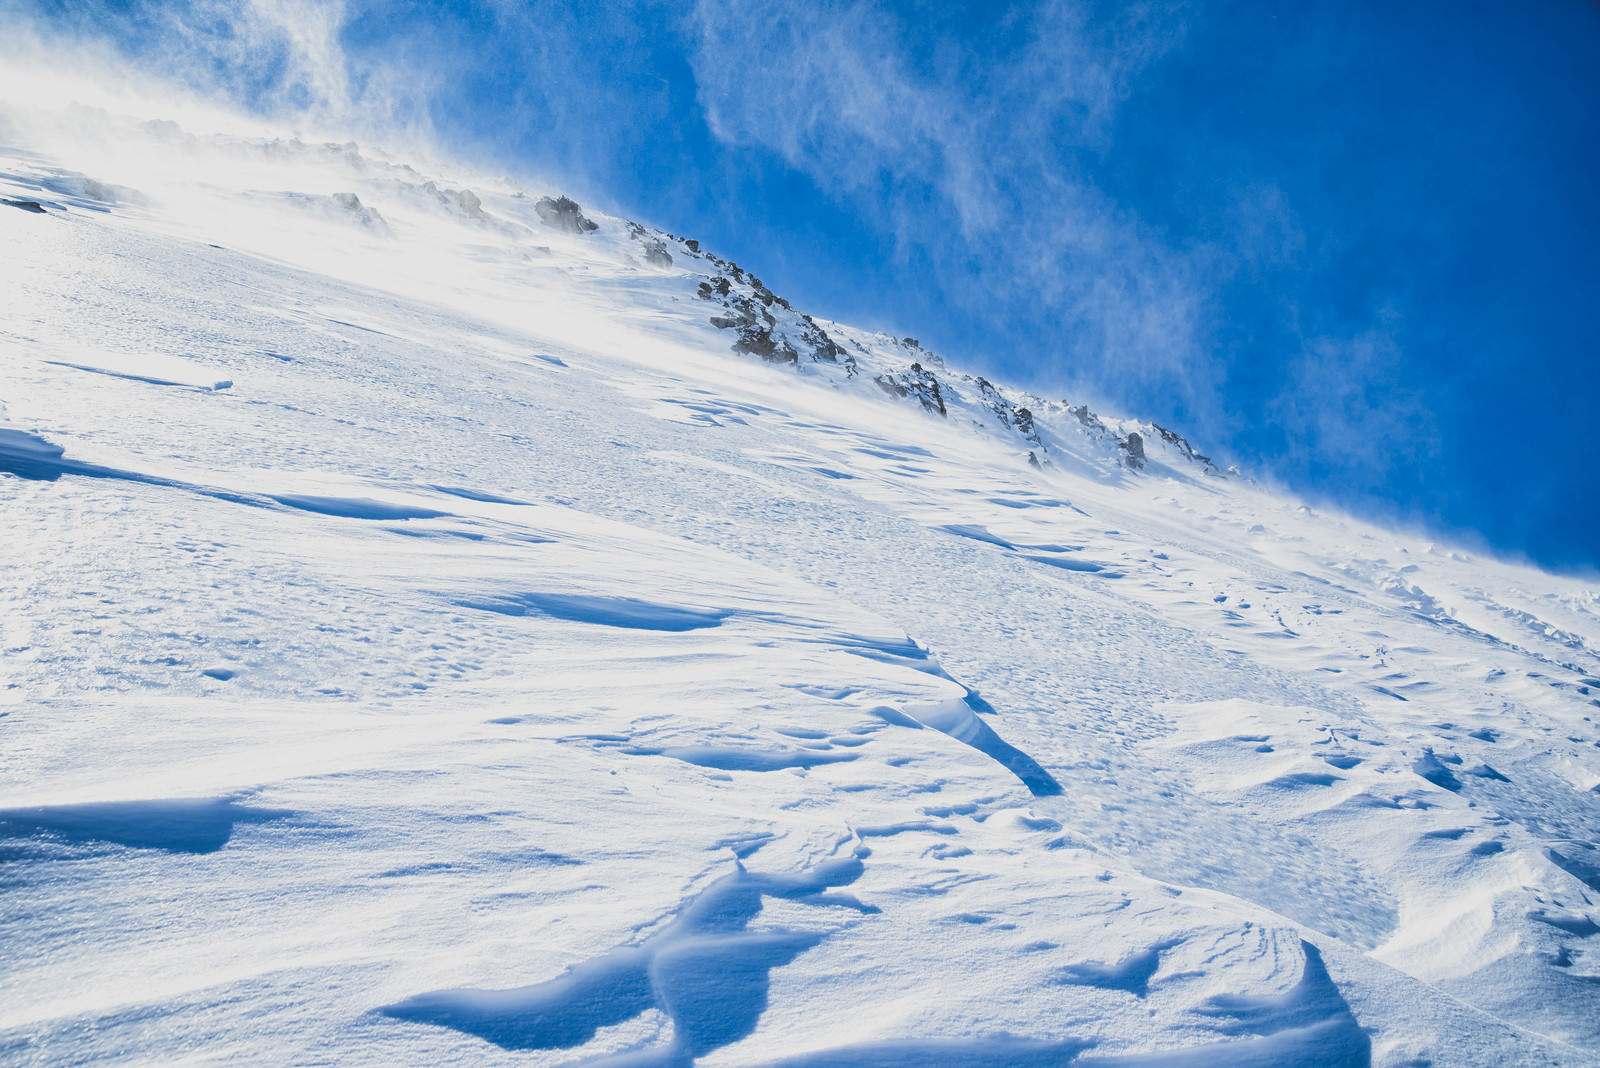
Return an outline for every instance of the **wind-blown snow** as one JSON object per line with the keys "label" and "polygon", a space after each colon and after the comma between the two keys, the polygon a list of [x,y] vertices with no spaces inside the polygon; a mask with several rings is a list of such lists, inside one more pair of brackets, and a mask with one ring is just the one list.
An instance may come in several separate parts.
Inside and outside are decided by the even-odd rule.
{"label": "wind-blown snow", "polygon": [[1599,588],[1314,512],[1214,466],[1176,433],[968,377],[916,343],[815,318],[698,245],[498,180],[436,174],[365,148],[219,135],[80,109],[12,117],[0,158],[0,353],[0,872],[0,1059],[16,1063],[138,1062],[783,1065],[1475,1065],[1594,1063],[1600,1048]]}

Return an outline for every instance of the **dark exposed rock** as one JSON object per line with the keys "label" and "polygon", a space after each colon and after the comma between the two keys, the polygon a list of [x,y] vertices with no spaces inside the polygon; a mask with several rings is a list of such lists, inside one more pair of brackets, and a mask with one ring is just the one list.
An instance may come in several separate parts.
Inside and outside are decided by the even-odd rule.
{"label": "dark exposed rock", "polygon": [[[775,336],[776,319],[764,307],[758,307],[752,298],[739,294],[732,294],[722,302],[731,314],[710,317],[710,323],[720,329],[733,329],[739,332],[733,347],[735,352],[757,355],[771,362],[795,364],[799,359],[799,354],[786,337]],[[713,300],[718,289],[702,282],[700,296]]]}
{"label": "dark exposed rock", "polygon": [[925,349],[917,338],[911,337],[894,339],[896,344],[906,349],[920,362],[926,362],[943,370],[946,366],[944,359],[933,351]]}
{"label": "dark exposed rock", "polygon": [[476,221],[483,221],[485,217],[479,197],[469,189],[441,189],[435,182],[429,181],[422,184],[421,189],[435,198],[442,204]]}
{"label": "dark exposed rock", "polygon": [[833,363],[843,368],[847,377],[852,377],[860,371],[855,356],[848,352],[809,315],[796,313],[788,301],[773,293],[760,278],[709,252],[701,252],[703,257],[717,265],[721,272],[698,283],[695,294],[700,298],[721,305],[723,311],[708,318],[713,326],[738,332],[732,348],[738,353],[756,355],[770,362],[799,366],[802,356],[809,356],[811,362]]}
{"label": "dark exposed rock", "polygon": [[[733,346],[735,352],[757,355],[771,362],[798,365],[802,353],[809,353],[813,361],[828,361],[842,364],[848,377],[857,371],[855,359],[843,351],[831,337],[807,315],[797,316],[799,322],[780,323],[773,308],[793,312],[789,303],[771,292],[758,278],[741,270],[734,264],[719,260],[707,252],[706,257],[718,263],[726,273],[717,275],[699,283],[696,291],[699,298],[721,304],[727,313],[710,316],[709,322],[718,328],[736,330],[739,334]],[[734,287],[749,287],[748,294]]]}
{"label": "dark exposed rock", "polygon": [[687,249],[692,253],[698,253],[700,250],[700,245],[698,241],[694,239],[685,239],[684,244]]}
{"label": "dark exposed rock", "polygon": [[708,300],[715,300],[729,297],[731,293],[731,285],[728,279],[719,275],[700,283],[697,288],[697,294],[700,298]]}
{"label": "dark exposed rock", "polygon": [[803,324],[801,334],[802,338],[812,349],[812,359],[839,362],[840,357],[846,354],[822,328],[809,315],[801,314]]}
{"label": "dark exposed rock", "polygon": [[643,257],[648,265],[661,269],[670,269],[673,264],[673,259],[664,240],[658,236],[652,236],[652,232],[643,226],[633,221],[625,221],[630,238],[640,241],[644,244]]}
{"label": "dark exposed rock", "polygon": [[[721,329],[750,327],[756,325],[758,318],[758,311],[750,299],[741,295],[736,295],[723,302],[727,310],[733,314],[726,316],[712,316],[711,323]],[[761,314],[768,320],[768,326],[774,325],[770,315]]]}
{"label": "dark exposed rock", "polygon": [[287,192],[278,195],[301,210],[343,223],[353,223],[381,237],[392,237],[393,233],[386,221],[378,211],[363,204],[356,194],[347,192],[328,195]]}
{"label": "dark exposed rock", "polygon": [[1003,426],[1016,430],[1031,444],[1038,448],[1043,448],[1043,444],[1037,433],[1031,411],[1026,408],[1018,408],[995,386],[980,376],[976,381],[982,401],[997,417]]}
{"label": "dark exposed rock", "polygon": [[[1220,473],[1210,458],[1199,453],[1183,437],[1168,429],[1152,423],[1146,425],[1167,444],[1177,449],[1187,458],[1204,466],[1209,473]],[[1130,468],[1139,469],[1145,466],[1148,458],[1145,451],[1146,437],[1133,431],[1124,438],[1115,434],[1114,439],[1123,454],[1123,462]],[[1084,428],[1098,435],[1112,435],[1111,429],[1085,405],[1069,406],[1066,410],[1075,417]],[[1230,469],[1230,474],[1237,474],[1237,469]]]}
{"label": "dark exposed rock", "polygon": [[38,201],[3,198],[0,201],[6,205],[10,206],[34,213],[45,214],[46,210]]}
{"label": "dark exposed rock", "polygon": [[752,326],[742,329],[734,345],[735,351],[756,355],[773,360],[778,350],[777,345],[773,340],[770,330]]}
{"label": "dark exposed rock", "polygon": [[598,225],[583,215],[580,206],[570,198],[564,195],[557,198],[543,197],[535,205],[535,210],[545,225],[570,233],[581,234],[598,230]]}
{"label": "dark exposed rock", "polygon": [[646,243],[644,254],[645,261],[652,266],[663,269],[672,267],[673,259],[664,242],[659,239],[654,239]]}
{"label": "dark exposed rock", "polygon": [[1187,440],[1175,432],[1153,423],[1151,425],[1163,439],[1168,444],[1176,447],[1189,458],[1202,464],[1206,467],[1214,470],[1215,466],[1210,458],[1198,453]]}
{"label": "dark exposed rock", "polygon": [[914,397],[926,410],[933,411],[944,417],[947,413],[938,379],[918,363],[913,363],[908,371],[893,375],[879,375],[875,380],[879,387],[887,393],[903,398]]}
{"label": "dark exposed rock", "polygon": [[334,193],[330,198],[333,205],[350,216],[359,224],[385,236],[392,236],[392,232],[386,221],[377,210],[364,205],[355,193]]}
{"label": "dark exposed rock", "polygon": [[1077,418],[1080,423],[1088,429],[1103,432],[1108,430],[1102,420],[1085,405],[1069,406],[1068,411]]}
{"label": "dark exposed rock", "polygon": [[741,329],[734,346],[735,351],[757,355],[770,362],[793,364],[798,363],[799,354],[786,339],[775,339],[770,328],[758,326],[748,326]]}

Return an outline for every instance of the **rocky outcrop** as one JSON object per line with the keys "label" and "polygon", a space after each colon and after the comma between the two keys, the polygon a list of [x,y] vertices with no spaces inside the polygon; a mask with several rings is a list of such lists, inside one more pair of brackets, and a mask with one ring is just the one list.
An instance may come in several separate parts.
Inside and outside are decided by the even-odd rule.
{"label": "rocky outcrop", "polygon": [[384,236],[393,236],[390,228],[386,221],[377,210],[364,205],[355,193],[334,193],[330,199],[334,206],[359,225]]}
{"label": "rocky outcrop", "polygon": [[[812,316],[795,310],[753,273],[700,247],[699,242],[668,235],[688,255],[717,269],[697,283],[696,296],[714,306],[709,323],[734,334],[732,350],[796,368],[813,363],[842,368],[847,378],[870,366],[872,382],[888,396],[915,402],[926,411],[945,417],[970,412],[1020,438],[1030,465],[1049,467],[1052,448],[1046,444],[1048,422],[1069,413],[1101,455],[1137,472],[1153,462],[1145,450],[1155,437],[1213,473],[1216,467],[1180,436],[1157,425],[1104,420],[1084,405],[1055,404],[1029,395],[1017,400],[987,379],[949,372],[943,359],[910,336],[832,334]],[[654,233],[641,229],[635,236],[644,241]]]}
{"label": "rocky outcrop", "polygon": [[799,364],[803,355],[811,361],[823,361],[843,365],[849,377],[856,372],[856,360],[841,348],[813,318],[794,312],[789,302],[774,294],[760,279],[741,270],[737,265],[706,253],[707,257],[728,273],[714,275],[699,283],[696,292],[699,298],[721,305],[724,314],[713,314],[709,320],[714,327],[736,331],[733,351],[757,356],[774,363]]}
{"label": "rocky outcrop", "polygon": [[813,359],[838,363],[842,360],[847,361],[849,374],[855,374],[855,358],[843,350],[811,316],[801,313],[801,335],[806,344],[810,346]]}
{"label": "rocky outcrop", "polygon": [[576,234],[583,234],[598,230],[598,225],[583,215],[580,206],[570,198],[564,195],[556,198],[543,197],[535,205],[535,211],[546,226],[565,232]]}
{"label": "rocky outcrop", "polygon": [[919,363],[913,363],[907,371],[896,374],[879,375],[875,379],[876,384],[885,392],[898,397],[916,399],[924,409],[944,417],[948,414],[939,380],[933,373],[927,370]]}
{"label": "rocky outcrop", "polygon": [[1151,426],[1167,444],[1177,449],[1189,459],[1201,464],[1209,470],[1215,472],[1217,467],[1210,458],[1197,452],[1185,438],[1173,431],[1152,422]]}
{"label": "rocky outcrop", "polygon": [[646,243],[644,251],[645,262],[662,270],[673,267],[673,259],[664,242],[658,239],[654,239]]}
{"label": "rocky outcrop", "polygon": [[[1122,463],[1131,470],[1142,470],[1150,462],[1146,450],[1147,436],[1135,430],[1124,434],[1121,429],[1115,431],[1085,405],[1066,407],[1068,411],[1091,436],[1098,438],[1110,438],[1114,440]],[[1184,457],[1201,465],[1210,473],[1219,473],[1210,459],[1199,453],[1180,435],[1156,424],[1136,424],[1148,428],[1165,443],[1177,449]]]}
{"label": "rocky outcrop", "polygon": [[630,237],[642,243],[642,255],[647,264],[658,269],[665,270],[670,269],[674,262],[665,240],[656,232],[651,231],[636,222],[628,221],[626,224]]}
{"label": "rocky outcrop", "polygon": [[799,354],[785,338],[775,336],[770,328],[762,327],[755,327],[741,330],[734,344],[735,351],[759,356],[768,362],[793,364],[798,362]]}
{"label": "rocky outcrop", "polygon": [[343,223],[358,226],[377,236],[391,239],[394,235],[385,218],[375,209],[363,204],[358,195],[349,192],[324,195],[287,192],[279,194],[251,194],[255,196],[272,196],[279,197],[303,211]]}
{"label": "rocky outcrop", "polygon": [[[799,353],[784,335],[774,333],[778,323],[774,316],[751,296],[733,291],[729,284],[727,296],[722,302],[729,315],[712,315],[709,321],[715,328],[735,330],[734,352],[756,355],[770,362],[791,364],[799,362]],[[702,283],[701,296],[712,300],[719,295],[721,287]],[[723,278],[715,281],[726,284],[727,280]]]}
{"label": "rocky outcrop", "polygon": [[1146,464],[1146,458],[1142,436],[1136,432],[1131,432],[1118,444],[1125,454],[1124,461],[1127,466],[1133,469],[1142,469]]}
{"label": "rocky outcrop", "polygon": [[1110,432],[1102,420],[1085,405],[1079,406],[1068,406],[1067,411],[1074,416],[1083,427],[1091,431],[1102,434]]}
{"label": "rocky outcrop", "polygon": [[1028,443],[1041,450],[1045,447],[1038,434],[1031,409],[1018,406],[1011,401],[996,387],[984,378],[978,377],[975,381],[982,404],[996,415],[1003,427],[1017,431]]}
{"label": "rocky outcrop", "polygon": [[915,361],[930,364],[942,370],[946,368],[945,362],[941,356],[923,347],[917,338],[907,337],[895,339],[896,344],[908,351]]}
{"label": "rocky outcrop", "polygon": [[470,220],[481,222],[486,220],[480,197],[469,189],[441,189],[435,182],[429,181],[421,185],[421,191],[433,197],[441,204]]}
{"label": "rocky outcrop", "polygon": [[442,187],[436,181],[428,180],[419,183],[396,181],[390,187],[393,192],[453,218],[483,229],[520,239],[530,236],[533,232],[523,223],[493,214],[485,209],[481,197],[471,189]]}

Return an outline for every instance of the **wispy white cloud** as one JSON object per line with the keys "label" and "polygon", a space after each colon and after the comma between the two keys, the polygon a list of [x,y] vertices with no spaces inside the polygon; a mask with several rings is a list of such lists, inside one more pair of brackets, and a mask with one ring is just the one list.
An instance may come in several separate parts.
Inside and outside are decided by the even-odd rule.
{"label": "wispy white cloud", "polygon": [[858,2],[800,5],[773,2],[737,5],[701,0],[693,15],[693,62],[700,102],[711,130],[726,144],[764,148],[893,231],[907,259],[914,252],[934,262],[944,292],[1005,317],[1024,305],[1036,305],[1034,321],[1060,324],[1032,365],[1067,366],[1082,385],[1128,385],[1132,394],[1173,387],[1189,390],[1191,407],[1213,386],[1203,359],[1206,255],[1174,249],[1086,177],[1089,164],[1110,145],[1117,109],[1140,75],[1183,41],[1183,14],[1169,5],[1135,5],[1106,10],[1067,0],[1015,9],[988,28],[998,42],[918,41],[918,27],[876,5]]}
{"label": "wispy white cloud", "polygon": [[[1266,416],[1295,446],[1275,464],[1280,474],[1296,481],[1337,487],[1347,499],[1362,499],[1381,487],[1390,489],[1427,480],[1419,477],[1442,450],[1442,437],[1432,403],[1420,388],[1408,381],[1402,352],[1389,331],[1379,327],[1354,336],[1324,336],[1307,339],[1301,351],[1288,362],[1289,386],[1267,406]],[[1386,510],[1404,513],[1404,501],[1391,501]]]}
{"label": "wispy white cloud", "polygon": [[346,19],[346,6],[341,0],[245,0],[230,7],[238,13],[235,54],[259,48],[263,41],[280,44],[285,70],[278,91],[303,95],[303,106],[326,111],[342,119],[354,112],[347,59],[339,41],[339,32]]}
{"label": "wispy white cloud", "polygon": [[81,5],[45,12],[21,0],[4,51],[14,61],[29,60],[63,81],[75,81],[79,95],[102,97],[95,102],[114,107],[117,95],[162,101],[166,106],[194,110],[219,105],[310,132],[411,141],[426,140],[428,101],[438,84],[437,72],[416,64],[385,64],[348,53],[341,38],[354,12],[344,0],[186,0],[180,3],[140,0],[121,8]]}

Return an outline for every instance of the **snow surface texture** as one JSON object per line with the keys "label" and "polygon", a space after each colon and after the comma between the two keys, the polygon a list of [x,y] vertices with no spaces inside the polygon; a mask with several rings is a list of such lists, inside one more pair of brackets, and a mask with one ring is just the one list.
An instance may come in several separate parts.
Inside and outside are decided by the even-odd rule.
{"label": "snow surface texture", "polygon": [[1599,589],[1319,514],[1214,466],[1176,434],[964,376],[915,343],[805,316],[749,273],[684,240],[504,182],[423,170],[360,147],[215,135],[76,109],[68,142],[48,114],[13,115],[0,165],[0,353],[0,874],[0,1062],[819,1065],[1526,1065],[1595,1063],[1600,1044]]}

